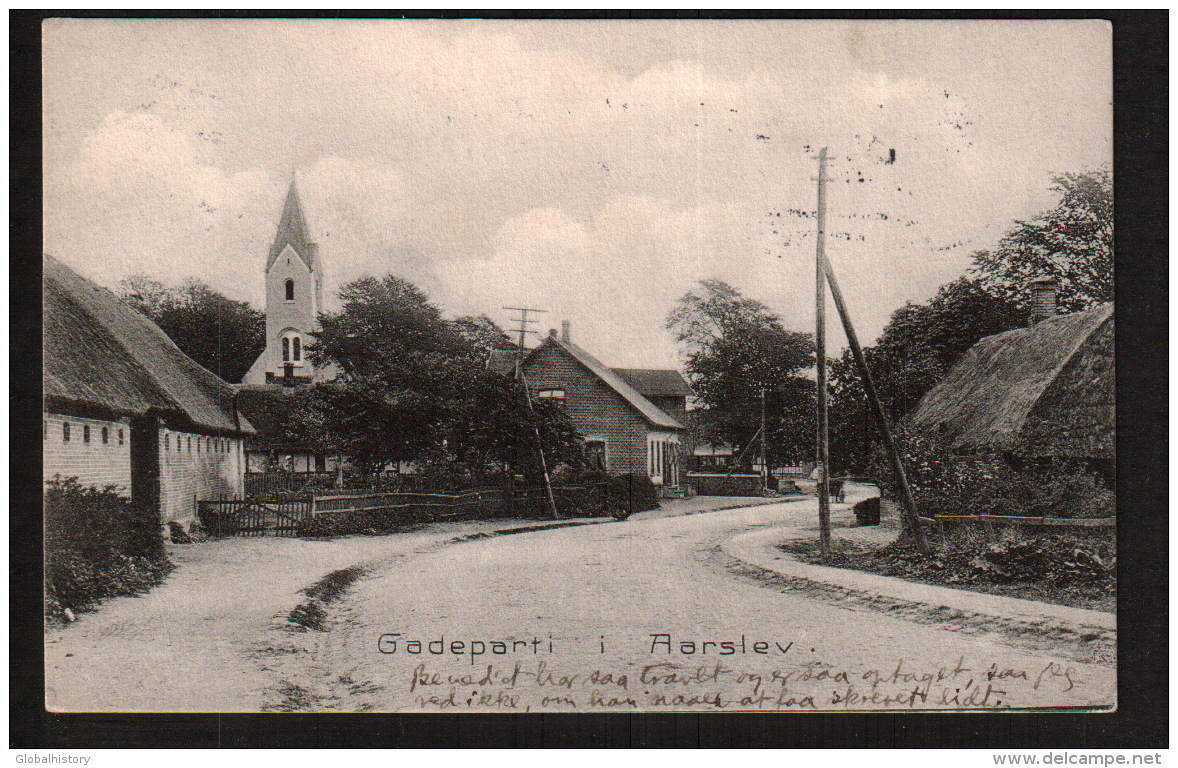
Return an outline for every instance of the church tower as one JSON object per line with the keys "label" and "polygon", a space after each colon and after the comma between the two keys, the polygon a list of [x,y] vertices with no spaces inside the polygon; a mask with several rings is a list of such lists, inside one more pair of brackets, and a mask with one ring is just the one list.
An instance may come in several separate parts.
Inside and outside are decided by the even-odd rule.
{"label": "church tower", "polygon": [[322,310],[322,272],[317,243],[312,243],[295,182],[292,178],[274,240],[269,250],[265,270],[266,296],[266,348],[244,378],[246,384],[283,384],[289,386],[314,380],[313,366],[307,357],[306,348],[313,341],[318,315]]}

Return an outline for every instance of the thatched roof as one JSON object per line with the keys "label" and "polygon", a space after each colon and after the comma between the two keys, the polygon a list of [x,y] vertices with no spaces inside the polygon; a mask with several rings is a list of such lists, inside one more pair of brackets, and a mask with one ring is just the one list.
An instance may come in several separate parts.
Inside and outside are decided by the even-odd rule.
{"label": "thatched roof", "polygon": [[956,450],[1009,451],[1018,455],[1113,458],[1115,447],[1115,380],[1113,304],[1104,304],[1083,312],[1050,318],[1029,327],[986,337],[970,348],[943,380],[930,390],[905,421],[910,428],[932,431],[949,439]]}
{"label": "thatched roof", "polygon": [[224,434],[252,433],[253,427],[235,413],[232,387],[185,355],[157,325],[119,300],[111,292],[88,281],[52,257],[44,257],[43,294],[44,300],[43,377],[46,402],[99,410],[120,415],[143,415],[154,412],[177,426],[188,426]]}
{"label": "thatched roof", "polygon": [[686,396],[692,394],[690,387],[678,371],[671,369],[635,369],[613,368],[612,370],[641,394],[647,397],[656,396]]}

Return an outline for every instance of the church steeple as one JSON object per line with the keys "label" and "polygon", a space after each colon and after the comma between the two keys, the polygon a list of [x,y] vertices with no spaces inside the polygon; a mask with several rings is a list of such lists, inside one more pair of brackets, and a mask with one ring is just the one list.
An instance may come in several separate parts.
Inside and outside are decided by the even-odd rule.
{"label": "church steeple", "polygon": [[292,177],[275,239],[270,248],[266,268],[268,272],[288,244],[301,258],[310,270],[314,270],[316,245],[310,240],[308,228],[299,197],[295,179]]}

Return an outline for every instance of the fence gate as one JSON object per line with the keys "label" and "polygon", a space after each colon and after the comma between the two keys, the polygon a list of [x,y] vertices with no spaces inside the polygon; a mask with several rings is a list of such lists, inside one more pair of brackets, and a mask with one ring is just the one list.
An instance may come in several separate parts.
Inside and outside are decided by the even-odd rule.
{"label": "fence gate", "polygon": [[210,536],[296,536],[301,524],[311,517],[311,503],[308,499],[295,501],[203,501],[198,503],[198,514],[202,527]]}

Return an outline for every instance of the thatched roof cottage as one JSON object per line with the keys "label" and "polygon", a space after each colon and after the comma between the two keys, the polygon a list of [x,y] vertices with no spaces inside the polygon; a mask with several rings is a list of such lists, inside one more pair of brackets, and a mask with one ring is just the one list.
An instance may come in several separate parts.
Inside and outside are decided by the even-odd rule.
{"label": "thatched roof cottage", "polygon": [[1111,302],[1077,313],[1046,318],[1032,326],[985,337],[968,350],[942,381],[930,390],[905,421],[909,428],[936,434],[949,441],[953,450],[963,453],[999,453],[1014,457],[1035,458],[1053,457],[1111,461],[1115,454],[1115,396],[1114,311]]}
{"label": "thatched roof cottage", "polygon": [[53,258],[45,256],[43,282],[44,315],[43,360],[44,403],[43,462],[45,479],[76,477],[83,485],[112,486],[142,505],[158,510],[162,523],[175,522],[185,527],[193,521],[197,500],[241,496],[243,481],[243,438],[255,431],[234,405],[234,388],[184,354],[157,325],[119,300],[113,293],[92,283]]}

